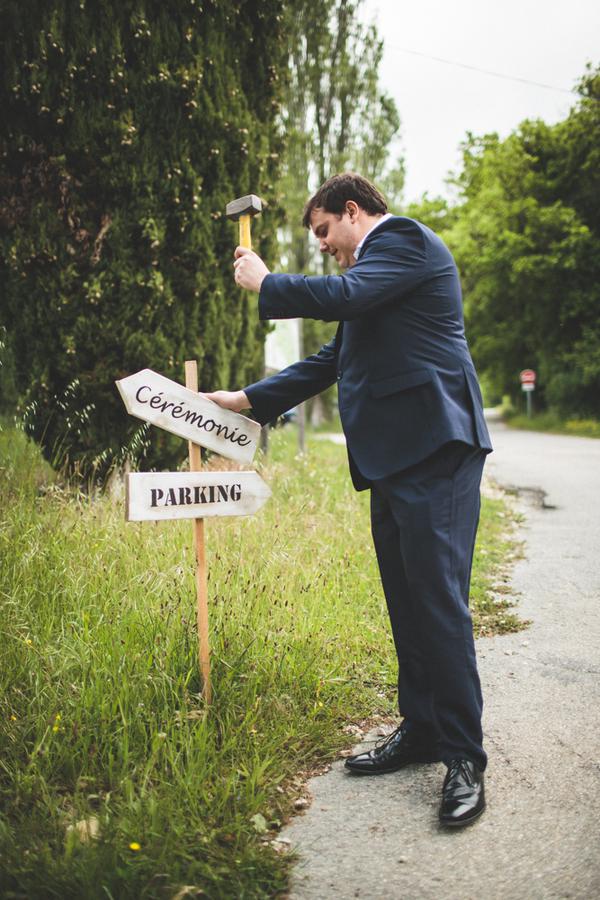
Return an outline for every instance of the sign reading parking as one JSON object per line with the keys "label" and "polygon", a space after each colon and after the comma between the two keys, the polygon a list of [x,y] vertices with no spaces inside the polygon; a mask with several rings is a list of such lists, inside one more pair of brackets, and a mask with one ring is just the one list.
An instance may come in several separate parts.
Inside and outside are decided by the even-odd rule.
{"label": "sign reading parking", "polygon": [[255,471],[225,472],[202,472],[163,473],[132,473],[127,476],[127,517],[129,521],[192,518],[203,518],[211,516],[245,516],[254,514],[271,495],[270,489]]}

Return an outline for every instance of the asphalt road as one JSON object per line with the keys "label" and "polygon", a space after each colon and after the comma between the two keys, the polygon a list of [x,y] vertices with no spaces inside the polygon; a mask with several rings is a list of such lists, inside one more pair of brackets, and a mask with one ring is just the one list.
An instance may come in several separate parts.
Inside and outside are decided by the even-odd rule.
{"label": "asphalt road", "polygon": [[414,766],[386,776],[362,778],[346,774],[342,759],[308,785],[314,801],[305,813],[294,818],[280,836],[301,854],[292,879],[291,900],[401,900],[553,900],[557,898],[600,899],[600,440],[513,431],[492,422],[495,453],[488,458],[486,473],[502,485],[518,488],[525,517],[522,533],[526,556],[515,566],[513,584],[521,617],[533,620],[529,628],[516,634],[478,640],[477,648],[485,702],[484,731],[489,760],[486,776],[488,807],[483,817],[463,831],[442,831],[436,819],[444,765]]}

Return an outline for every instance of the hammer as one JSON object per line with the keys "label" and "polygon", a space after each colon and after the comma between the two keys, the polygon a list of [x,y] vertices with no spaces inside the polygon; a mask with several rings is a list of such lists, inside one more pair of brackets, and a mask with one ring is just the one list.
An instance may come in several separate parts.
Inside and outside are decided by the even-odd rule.
{"label": "hammer", "polygon": [[239,245],[245,248],[251,249],[251,234],[250,223],[251,217],[261,212],[262,208],[261,200],[256,195],[250,194],[234,200],[227,204],[226,209],[226,216],[233,221],[239,221]]}

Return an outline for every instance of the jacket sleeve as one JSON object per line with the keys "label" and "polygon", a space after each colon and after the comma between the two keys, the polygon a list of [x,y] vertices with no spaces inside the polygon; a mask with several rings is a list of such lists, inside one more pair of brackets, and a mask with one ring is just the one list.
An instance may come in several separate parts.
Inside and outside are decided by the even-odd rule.
{"label": "jacket sleeve", "polygon": [[255,418],[264,425],[300,403],[324,390],[336,381],[337,373],[337,335],[330,342],[323,346],[319,352],[306,358],[267,378],[248,386],[244,390],[251,404]]}
{"label": "jacket sleeve", "polygon": [[329,321],[346,321],[365,315],[388,302],[399,300],[428,278],[425,242],[419,227],[413,222],[401,231],[389,230],[375,235],[368,241],[359,260],[341,275],[317,276],[270,274],[264,278],[259,297],[259,314],[261,319],[311,318]]}

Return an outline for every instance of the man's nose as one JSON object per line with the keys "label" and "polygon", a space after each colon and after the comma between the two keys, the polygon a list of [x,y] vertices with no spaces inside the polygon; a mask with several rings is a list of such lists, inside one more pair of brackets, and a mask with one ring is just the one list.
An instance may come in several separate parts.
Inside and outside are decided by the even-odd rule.
{"label": "man's nose", "polygon": [[328,246],[325,240],[321,240],[319,246],[320,252],[324,253],[328,251]]}

